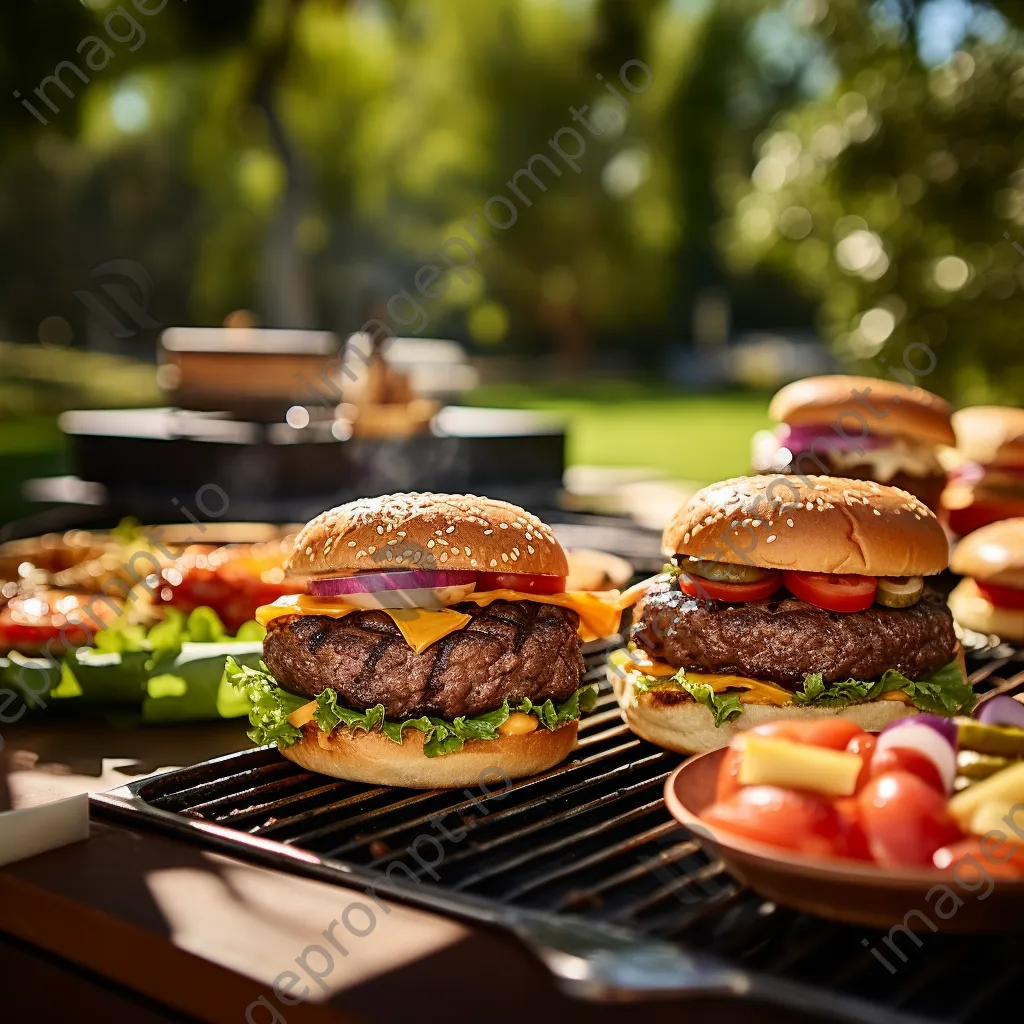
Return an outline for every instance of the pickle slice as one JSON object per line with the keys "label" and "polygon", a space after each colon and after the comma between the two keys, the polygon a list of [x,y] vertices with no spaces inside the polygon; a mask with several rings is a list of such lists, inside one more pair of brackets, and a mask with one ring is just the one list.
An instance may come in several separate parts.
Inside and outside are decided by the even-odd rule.
{"label": "pickle slice", "polygon": [[727,583],[747,583],[759,581],[771,575],[773,571],[752,565],[727,563],[718,561],[688,557],[679,559],[679,568],[688,574],[693,574],[709,580]]}
{"label": "pickle slice", "polygon": [[972,750],[961,750],[957,757],[957,766],[959,774],[971,780],[983,780],[1014,763],[1014,759],[990,754],[985,754]]}
{"label": "pickle slice", "polygon": [[955,718],[958,729],[958,744],[961,750],[974,751],[985,754],[1016,759],[1024,757],[1024,729],[1002,726],[989,726],[968,718]]}
{"label": "pickle slice", "polygon": [[910,577],[878,577],[877,582],[877,589],[875,599],[877,603],[889,608],[902,608],[911,606],[919,601],[923,593],[924,585],[923,578],[919,576]]}

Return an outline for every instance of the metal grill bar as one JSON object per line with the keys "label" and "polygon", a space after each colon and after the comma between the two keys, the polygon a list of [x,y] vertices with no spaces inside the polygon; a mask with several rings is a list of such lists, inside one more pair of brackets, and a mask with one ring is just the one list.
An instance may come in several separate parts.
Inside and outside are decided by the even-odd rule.
{"label": "metal grill bar", "polygon": [[[682,957],[713,955],[713,964],[682,959],[670,983],[694,992],[759,991],[780,1002],[823,1010],[862,1023],[932,1020],[971,1023],[991,1017],[991,1009],[1021,981],[1020,936],[1001,941],[927,935],[929,948],[893,976],[870,954],[883,938],[779,908],[744,889],[667,815],[660,788],[680,757],[636,738],[622,722],[616,702],[604,679],[602,646],[587,645],[588,679],[603,685],[595,710],[581,723],[577,751],[563,764],[539,775],[482,791],[406,791],[331,780],[302,770],[269,748],[230,756],[95,797],[97,810],[159,825],[230,851],[327,879],[387,889],[384,872],[397,863],[420,882],[405,898],[481,920],[502,921],[529,935],[523,915],[543,910],[543,934],[568,926],[574,944],[584,935],[634,950],[647,941],[672,940],[649,954],[655,963],[673,949]],[[977,646],[967,651],[969,676],[981,699],[1024,690],[1024,650]],[[431,873],[413,855],[418,837],[431,836],[444,853]]]}

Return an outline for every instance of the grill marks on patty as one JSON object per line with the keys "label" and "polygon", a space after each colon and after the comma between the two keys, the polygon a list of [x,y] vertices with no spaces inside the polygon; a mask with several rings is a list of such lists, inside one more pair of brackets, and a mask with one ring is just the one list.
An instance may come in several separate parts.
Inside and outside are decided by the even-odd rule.
{"label": "grill marks on patty", "polygon": [[826,681],[875,680],[892,667],[913,678],[952,661],[957,643],[951,613],[940,596],[928,587],[919,603],[904,609],[890,609],[875,605],[862,612],[834,613],[799,600],[784,591],[764,600],[739,604],[698,600],[680,592],[674,582],[654,585],[635,608],[632,638],[652,657],[674,666],[707,673],[733,674],[774,682],[796,689],[808,673],[820,673]]}
{"label": "grill marks on patty", "polygon": [[410,648],[390,616],[380,611],[355,612],[338,620],[322,616],[287,616],[271,621],[264,644],[264,658],[273,675],[289,691],[311,698],[332,687],[346,706],[362,709],[382,703],[389,718],[403,718],[427,714],[446,718],[478,714],[498,707],[505,698],[566,700],[581,685],[583,670],[576,611],[528,601],[496,601],[486,608],[470,603],[454,606],[474,618],[462,629],[449,634],[418,655]]}

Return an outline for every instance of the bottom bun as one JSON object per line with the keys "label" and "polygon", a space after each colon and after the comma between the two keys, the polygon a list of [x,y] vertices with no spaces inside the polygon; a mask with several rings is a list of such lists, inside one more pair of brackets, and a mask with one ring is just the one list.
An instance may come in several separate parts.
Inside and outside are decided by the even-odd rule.
{"label": "bottom bun", "polygon": [[737,733],[772,721],[788,719],[808,719],[832,716],[840,716],[850,719],[868,731],[880,730],[893,721],[920,713],[915,705],[898,700],[882,699],[850,705],[840,708],[817,708],[786,705],[744,704],[742,713],[721,726],[716,726],[711,712],[701,704],[689,699],[671,703],[659,702],[650,692],[635,694],[628,675],[624,677],[613,671],[608,672],[627,725],[638,736],[661,747],[685,754],[705,753],[727,745]]}
{"label": "bottom bun", "polygon": [[948,603],[956,621],[965,628],[988,635],[992,634],[1004,640],[1017,643],[1024,643],[1024,609],[1002,608],[992,604],[980,591],[972,579],[966,578],[959,583],[949,596]]}
{"label": "bottom bun", "polygon": [[302,738],[296,743],[281,750],[283,756],[314,772],[347,780],[387,786],[422,789],[473,787],[494,784],[497,780],[530,776],[551,768],[563,760],[575,745],[578,723],[573,721],[553,731],[541,727],[530,733],[504,736],[494,740],[468,740],[460,751],[431,758],[423,753],[424,735],[414,730],[405,731],[402,744],[396,744],[379,732],[338,727],[326,735],[312,721],[302,727]]}

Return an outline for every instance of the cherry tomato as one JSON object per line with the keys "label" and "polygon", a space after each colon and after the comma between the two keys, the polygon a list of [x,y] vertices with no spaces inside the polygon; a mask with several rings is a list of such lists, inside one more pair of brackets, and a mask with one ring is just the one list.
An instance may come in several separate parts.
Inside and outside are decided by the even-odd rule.
{"label": "cherry tomato", "polygon": [[870,770],[871,778],[895,771],[907,772],[916,776],[938,792],[945,793],[945,788],[940,774],[933,761],[917,750],[908,748],[891,747],[874,754],[871,760]]}
{"label": "cherry tomato", "polygon": [[[1024,877],[1024,846],[1006,841],[997,845],[986,843],[983,849],[981,838],[972,836],[937,850],[933,857],[934,866],[943,870],[954,870],[960,862],[972,857],[980,869],[995,878],[1018,879]],[[971,884],[979,871],[978,867],[968,861],[963,869],[965,882]]]}
{"label": "cherry tomato", "polygon": [[762,785],[744,787],[725,800],[715,803],[701,815],[708,825],[763,843],[800,852],[830,856],[843,856],[848,848],[848,826],[829,799],[821,795],[773,786]]}
{"label": "cherry tomato", "polygon": [[551,594],[565,592],[565,577],[537,574],[524,574],[505,572],[480,572],[476,590],[482,592],[491,590],[506,589],[526,593]]}
{"label": "cherry tomato", "polygon": [[868,860],[872,859],[866,835],[864,831],[861,812],[858,800],[856,796],[836,798],[834,804],[837,812],[843,820],[846,827],[846,847],[845,856],[860,860]]}
{"label": "cherry tomato", "polygon": [[905,771],[895,771],[872,778],[858,796],[861,821],[872,856],[879,863],[886,866],[911,865],[931,865],[935,851],[962,838],[962,833],[947,811],[946,797],[917,776]]}
{"label": "cherry tomato", "polygon": [[985,582],[975,581],[976,588],[989,602],[998,607],[1010,609],[1024,609],[1024,589]]}
{"label": "cherry tomato", "polygon": [[782,586],[782,575],[773,574],[761,580],[747,583],[732,583],[716,581],[681,573],[678,577],[678,583],[681,591],[690,596],[705,600],[714,600],[734,603],[761,600],[771,595]]}
{"label": "cherry tomato", "polygon": [[871,776],[872,757],[876,746],[877,738],[869,733],[864,732],[852,738],[845,749],[850,753],[854,753],[861,757],[863,766],[856,784],[856,791],[859,792],[867,783]]}
{"label": "cherry tomato", "polygon": [[849,575],[791,571],[785,571],[784,582],[788,590],[797,598],[827,610],[842,612],[852,612],[865,610],[873,604],[878,581],[872,576]]}

